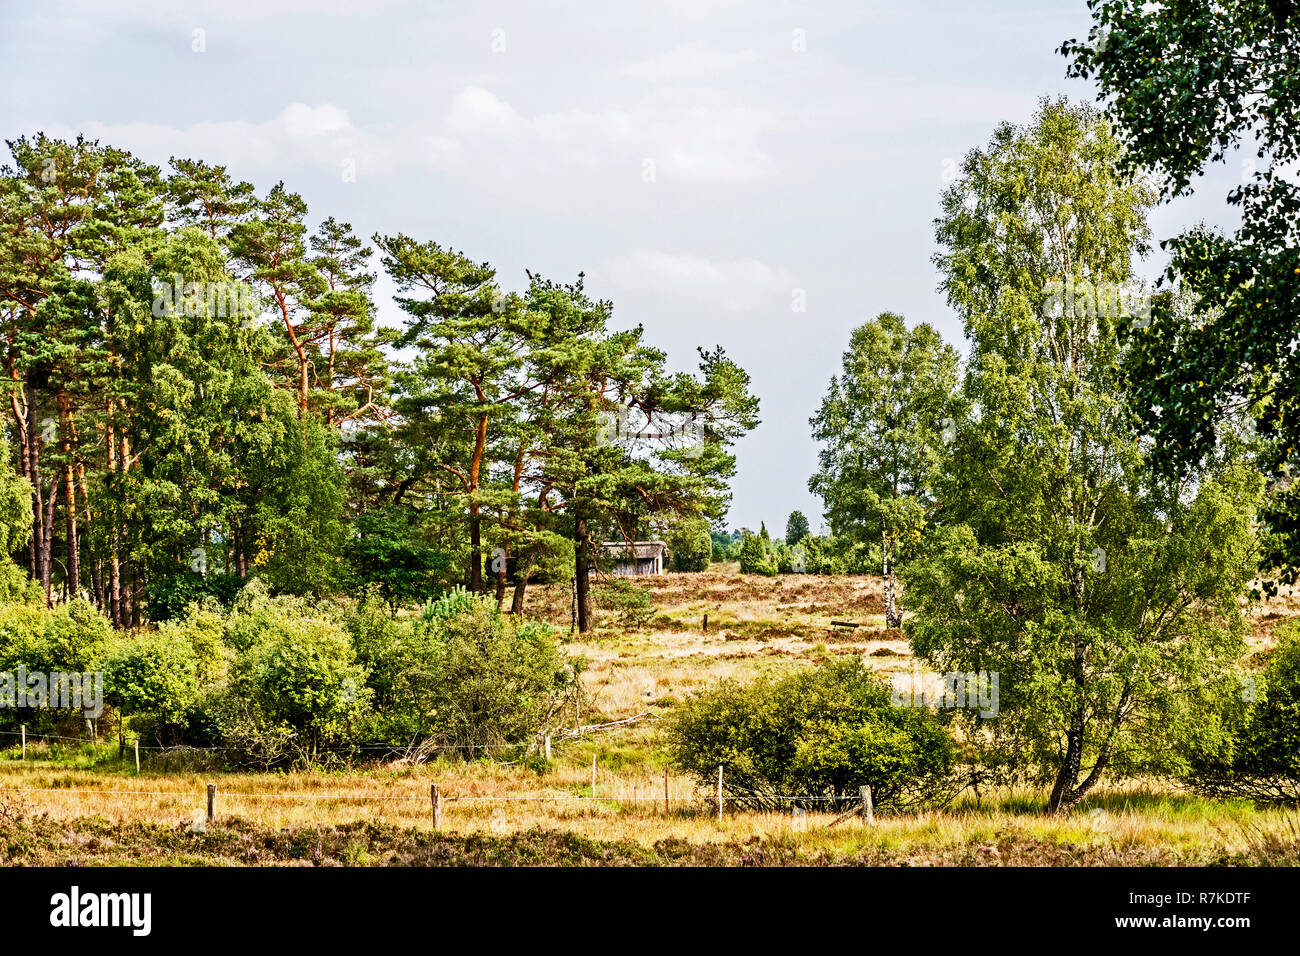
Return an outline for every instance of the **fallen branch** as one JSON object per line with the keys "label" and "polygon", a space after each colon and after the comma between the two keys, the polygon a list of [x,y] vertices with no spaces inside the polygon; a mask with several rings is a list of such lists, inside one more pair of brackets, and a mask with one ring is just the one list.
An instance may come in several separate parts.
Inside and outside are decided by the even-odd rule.
{"label": "fallen branch", "polygon": [[842,814],[826,826],[828,829],[835,826],[852,816],[861,814],[862,811],[860,806],[855,806]]}
{"label": "fallen branch", "polygon": [[562,732],[556,735],[556,740],[577,739],[589,733],[606,730],[633,723],[644,718],[661,719],[656,715],[647,710],[634,716],[600,724],[585,725]]}

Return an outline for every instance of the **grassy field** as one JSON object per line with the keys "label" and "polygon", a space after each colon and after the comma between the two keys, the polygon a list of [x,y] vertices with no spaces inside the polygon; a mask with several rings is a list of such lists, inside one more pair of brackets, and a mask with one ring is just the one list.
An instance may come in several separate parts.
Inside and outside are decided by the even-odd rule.
{"label": "grassy field", "polygon": [[[1300,863],[1300,817],[1295,812],[1256,809],[1246,802],[1206,800],[1161,780],[1129,782],[1099,790],[1068,818],[1045,817],[1042,792],[1008,791],[961,799],[943,812],[878,818],[872,827],[852,818],[830,828],[833,815],[748,812],[730,805],[720,823],[711,793],[667,768],[659,743],[661,720],[678,700],[721,678],[745,679],[840,655],[859,655],[886,675],[914,666],[900,633],[884,629],[879,581],[874,578],[744,577],[731,571],[641,579],[655,606],[640,622],[605,612],[596,633],[570,647],[588,657],[591,706],[582,723],[629,722],[556,745],[550,766],[483,760],[400,761],[324,773],[225,773],[203,755],[147,754],[140,775],[114,744],[30,743],[25,762],[15,746],[0,751],[0,864],[114,863],[346,865],[463,863],[714,864],[1102,865]],[[1293,595],[1283,595],[1255,611],[1251,647],[1264,649],[1276,624],[1298,612]],[[534,590],[529,609],[568,629],[570,596],[564,587]],[[432,831],[429,792],[432,783],[444,794],[443,827]],[[206,823],[206,787],[217,785],[217,823]],[[859,624],[857,628],[833,627],[831,620]]]}

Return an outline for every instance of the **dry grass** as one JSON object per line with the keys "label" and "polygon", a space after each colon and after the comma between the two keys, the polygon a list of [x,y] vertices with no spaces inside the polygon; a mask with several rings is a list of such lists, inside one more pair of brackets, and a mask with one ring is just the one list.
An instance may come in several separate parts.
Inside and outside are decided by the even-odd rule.
{"label": "dry grass", "polygon": [[[1293,861],[1300,857],[1295,814],[1254,808],[1241,801],[1208,801],[1150,781],[1101,790],[1071,817],[1044,817],[1040,794],[1008,791],[960,802],[944,811],[878,819],[872,828],[852,819],[832,829],[830,815],[747,812],[731,805],[719,824],[713,796],[687,779],[669,772],[669,806],[664,806],[664,763],[657,722],[676,701],[722,678],[747,680],[841,654],[859,655],[885,675],[913,668],[905,640],[883,627],[878,579],[789,576],[767,579],[715,572],[640,579],[656,605],[656,618],[645,628],[627,629],[600,613],[596,633],[569,642],[590,661],[587,679],[596,709],[583,720],[650,715],[593,739],[563,745],[546,771],[485,761],[363,767],[349,772],[280,774],[173,772],[119,765],[114,748],[53,761],[34,744],[24,764],[13,750],[0,752],[0,829],[5,825],[5,807],[45,818],[73,843],[92,818],[98,826],[155,825],[183,832],[204,830],[205,785],[216,782],[219,819],[270,833],[307,827],[350,828],[383,824],[410,833],[430,830],[429,786],[436,782],[444,795],[444,830],[448,837],[516,841],[505,859],[543,830],[619,846],[634,861],[669,842],[695,848],[780,847],[779,860],[940,863],[1175,863]],[[1300,600],[1287,593],[1254,612],[1251,646],[1266,648],[1276,625],[1300,612]],[[529,610],[568,627],[568,590],[556,587],[532,590]],[[597,792],[591,793],[591,756],[597,757]],[[45,840],[56,859],[62,836]],[[857,629],[832,628],[831,620],[858,623]]]}

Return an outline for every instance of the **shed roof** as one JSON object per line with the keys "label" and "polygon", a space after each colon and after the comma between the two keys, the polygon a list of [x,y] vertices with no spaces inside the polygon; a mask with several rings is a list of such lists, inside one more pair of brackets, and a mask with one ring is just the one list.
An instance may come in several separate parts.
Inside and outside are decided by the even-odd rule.
{"label": "shed roof", "polygon": [[640,559],[661,556],[666,548],[666,543],[662,541],[637,541],[629,543],[625,541],[601,542],[600,548],[617,556],[623,556],[630,550],[634,550],[636,558]]}

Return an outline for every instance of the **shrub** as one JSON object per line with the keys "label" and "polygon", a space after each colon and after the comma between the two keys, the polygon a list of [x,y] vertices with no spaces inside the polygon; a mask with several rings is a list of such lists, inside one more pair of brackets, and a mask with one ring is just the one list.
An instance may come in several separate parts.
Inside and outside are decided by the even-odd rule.
{"label": "shrub", "polygon": [[670,759],[706,785],[715,780],[718,765],[724,767],[724,786],[730,795],[751,807],[788,808],[787,795],[796,804],[818,807],[848,806],[859,799],[859,787],[870,786],[876,806],[895,809],[912,807],[951,796],[955,745],[933,710],[894,706],[889,684],[853,659],[823,665],[777,679],[766,678],[744,687],[728,680],[679,706],[668,726]]}
{"label": "shrub", "polygon": [[687,519],[677,524],[668,535],[668,543],[672,569],[679,572],[698,572],[707,570],[712,557],[713,543],[709,533],[708,522],[704,519]]}
{"label": "shrub", "polygon": [[1211,744],[1195,751],[1190,758],[1190,781],[1198,790],[1213,795],[1240,795],[1267,802],[1300,804],[1300,633],[1293,627],[1279,630],[1277,646],[1269,653],[1264,671],[1244,684],[1256,693],[1240,692],[1221,697],[1223,703],[1205,716],[1204,722],[1222,729],[1219,735],[1210,737]]}
{"label": "shrub", "polygon": [[271,724],[286,727],[310,740],[313,755],[321,743],[346,743],[354,724],[362,717],[366,700],[365,671],[356,664],[354,650],[346,632],[335,622],[320,617],[269,618],[266,630],[237,661],[232,674],[231,688],[256,704],[257,711]]}
{"label": "shrub", "polygon": [[763,537],[754,535],[746,530],[743,535],[739,554],[740,570],[741,574],[758,574],[766,576],[774,576],[777,572],[775,561],[764,543]]}
{"label": "shrub", "polygon": [[170,632],[149,632],[122,639],[105,654],[97,666],[104,672],[104,696],[106,701],[126,715],[149,715],[162,724],[178,723],[198,693],[199,661],[194,649],[182,633]]}
{"label": "shrub", "polygon": [[581,659],[569,661],[559,646],[549,625],[501,614],[493,600],[458,590],[431,604],[415,627],[389,644],[377,669],[391,678],[387,691],[391,704],[384,718],[390,736],[419,735],[462,756],[478,756],[493,749],[532,741],[559,724],[580,693]]}
{"label": "shrub", "polygon": [[183,617],[160,624],[157,629],[159,635],[183,642],[192,650],[196,664],[196,674],[200,685],[210,685],[224,680],[229,664],[230,653],[225,641],[227,619],[223,614],[211,607],[192,605]]}
{"label": "shrub", "polygon": [[618,614],[618,623],[625,627],[642,627],[648,624],[654,616],[655,608],[650,593],[625,578],[611,577],[607,583],[592,589],[591,594],[593,603],[598,609]]}
{"label": "shrub", "polygon": [[90,604],[80,599],[50,608],[35,604],[0,604],[0,668],[11,671],[21,664],[31,671],[87,672],[107,647],[112,633],[110,623]]}
{"label": "shrub", "polygon": [[190,571],[165,577],[151,583],[148,588],[148,608],[150,620],[156,623],[180,618],[191,604],[207,604],[211,600],[223,607],[230,607],[245,582],[235,574],[210,574],[206,576]]}

